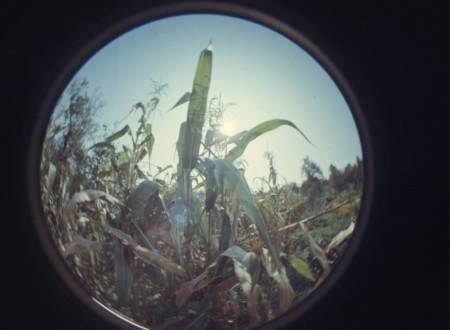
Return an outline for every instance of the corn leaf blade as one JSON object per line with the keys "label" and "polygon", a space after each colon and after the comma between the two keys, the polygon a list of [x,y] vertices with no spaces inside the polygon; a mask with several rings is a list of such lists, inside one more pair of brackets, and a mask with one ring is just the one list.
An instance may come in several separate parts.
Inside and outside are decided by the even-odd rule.
{"label": "corn leaf blade", "polygon": [[236,194],[242,207],[249,217],[255,224],[261,237],[266,245],[277,267],[280,264],[278,254],[275,248],[271,242],[270,235],[263,217],[253,197],[249,187],[242,173],[232,164],[229,161],[221,159],[216,159],[212,160],[208,158],[204,160],[206,163],[211,162],[214,164],[214,169],[216,177],[221,181],[226,181],[231,187]]}
{"label": "corn leaf blade", "polygon": [[314,282],[316,281],[316,280],[308,264],[304,261],[298,258],[293,255],[289,255],[289,262],[294,269],[300,274],[304,276],[306,278]]}
{"label": "corn leaf blade", "polygon": [[106,143],[110,143],[120,138],[126,134],[130,131],[130,129],[129,125],[125,125],[122,129],[108,137],[105,141]]}
{"label": "corn leaf blade", "polygon": [[189,102],[187,118],[182,147],[179,155],[182,169],[188,171],[188,174],[194,168],[197,162],[201,142],[203,125],[204,125],[208,93],[210,84],[212,64],[212,52],[205,48],[201,53],[198,63],[193,85],[192,94]]}
{"label": "corn leaf blade", "polygon": [[261,135],[277,128],[284,125],[290,126],[300,133],[310,144],[312,144],[306,136],[295,124],[288,120],[278,119],[274,119],[272,120],[266,121],[258,125],[247,131],[241,132],[230,138],[230,142],[236,143],[236,146],[227,154],[226,159],[230,162],[232,162],[241,156],[244,152],[249,143]]}
{"label": "corn leaf blade", "polygon": [[189,101],[190,101],[192,93],[190,92],[186,92],[176,103],[169,111],[170,111],[179,106]]}

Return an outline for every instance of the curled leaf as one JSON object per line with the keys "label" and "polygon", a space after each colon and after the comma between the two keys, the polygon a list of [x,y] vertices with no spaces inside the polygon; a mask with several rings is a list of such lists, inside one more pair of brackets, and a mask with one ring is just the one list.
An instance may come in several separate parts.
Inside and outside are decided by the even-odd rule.
{"label": "curled leaf", "polygon": [[75,222],[75,218],[76,208],[79,203],[94,201],[94,200],[101,199],[113,204],[118,204],[122,206],[125,206],[121,201],[105,192],[97,190],[85,190],[74,194],[67,204],[65,208],[65,213],[70,222],[73,223]]}
{"label": "curled leaf", "polygon": [[125,125],[122,129],[108,137],[105,142],[108,143],[110,143],[120,138],[129,132],[130,132],[130,128],[129,125]]}
{"label": "curled leaf", "polygon": [[232,257],[234,261],[234,268],[236,277],[239,279],[242,289],[247,296],[247,307],[250,320],[250,327],[254,327],[262,321],[258,311],[258,299],[260,292],[260,285],[256,283],[259,273],[259,262],[255,252],[248,252],[237,246],[233,246],[220,255]]}
{"label": "curled leaf", "polygon": [[261,135],[265,133],[275,129],[283,125],[286,125],[291,127],[298,131],[310,144],[312,144],[306,136],[295,124],[290,121],[281,119],[275,119],[266,121],[258,125],[247,131],[241,132],[230,138],[230,142],[236,143],[236,147],[235,147],[226,155],[226,160],[232,162],[242,155],[249,143]]}
{"label": "curled leaf", "polygon": [[352,221],[351,221],[349,226],[345,229],[338,233],[332,240],[329,244],[326,250],[327,253],[333,248],[337,246],[343,242],[345,240],[352,235],[353,232],[355,227],[355,223]]}
{"label": "curled leaf", "polygon": [[263,251],[261,259],[264,266],[269,275],[273,278],[278,285],[278,294],[279,304],[278,315],[280,315],[287,311],[290,307],[294,298],[295,298],[295,293],[293,289],[287,276],[286,270],[284,266],[275,267],[273,264],[270,256],[267,249],[263,248]]}
{"label": "curled leaf", "polygon": [[224,256],[228,256],[234,260],[235,273],[240,281],[244,291],[253,291],[254,288],[259,275],[259,261],[257,255],[253,252],[247,252],[238,246],[234,245],[219,255]]}

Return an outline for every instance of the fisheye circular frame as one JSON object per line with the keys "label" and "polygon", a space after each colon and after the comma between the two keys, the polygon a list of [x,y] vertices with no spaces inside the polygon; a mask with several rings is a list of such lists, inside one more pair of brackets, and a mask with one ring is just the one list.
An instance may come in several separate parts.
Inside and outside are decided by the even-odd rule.
{"label": "fisheye circular frame", "polygon": [[81,66],[99,49],[124,33],[139,26],[159,19],[188,14],[216,14],[240,18],[260,24],[280,33],[298,45],[314,57],[332,78],[342,93],[354,117],[362,146],[364,175],[361,202],[357,223],[349,244],[342,258],[325,281],[299,305],[292,307],[286,314],[260,326],[264,328],[279,328],[298,319],[309,309],[318,302],[341,277],[356,251],[364,233],[371,206],[374,175],[372,149],[368,125],[366,121],[359,97],[345,76],[349,67],[326,54],[328,49],[324,40],[317,40],[317,34],[301,22],[294,25],[282,21],[275,15],[269,14],[259,9],[242,5],[216,2],[188,2],[152,7],[130,13],[120,21],[106,26],[80,48],[78,53],[70,60],[54,82],[39,109],[39,113],[30,139],[28,180],[29,184],[29,198],[34,218],[34,223],[43,247],[57,272],[68,286],[85,305],[115,326],[126,329],[146,328],[114,312],[92,297],[84,286],[76,279],[56,247],[47,226],[42,206],[41,191],[39,186],[41,151],[48,122],[57,101],[70,80]]}

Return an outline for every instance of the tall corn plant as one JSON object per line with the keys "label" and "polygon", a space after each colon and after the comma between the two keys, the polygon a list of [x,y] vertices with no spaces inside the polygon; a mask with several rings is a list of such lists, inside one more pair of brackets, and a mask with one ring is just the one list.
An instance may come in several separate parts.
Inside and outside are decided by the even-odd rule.
{"label": "tall corn plant", "polygon": [[[157,108],[159,101],[159,97],[153,97],[146,106],[140,101],[132,107],[127,117],[136,112],[141,111],[142,113],[138,121],[139,125],[137,129],[133,132],[128,124],[118,131],[109,136],[103,141],[92,146],[89,150],[94,149],[108,149],[109,151],[111,166],[113,172],[119,175],[118,183],[128,191],[131,187],[136,178],[135,170],[138,163],[147,158],[148,166],[148,174],[150,171],[151,157],[155,140],[151,123],[149,123],[149,117]],[[123,146],[123,152],[118,152],[114,143],[126,135],[131,139],[131,147]],[[143,177],[142,172],[137,171],[138,176]],[[102,173],[106,176],[111,172]],[[117,162],[119,159],[119,165]]]}
{"label": "tall corn plant", "polygon": [[267,247],[276,266],[280,266],[279,255],[276,247],[272,244],[265,220],[252,195],[249,187],[242,173],[232,163],[243,155],[246,148],[251,142],[261,135],[272,130],[284,125],[290,126],[296,130],[310,143],[305,134],[300,130],[291,121],[279,119],[269,120],[227,139],[226,143],[235,145],[223,159],[199,159],[202,140],[202,135],[207,107],[207,99],[211,79],[212,61],[212,48],[210,44],[200,55],[194,80],[192,92],[186,92],[172,108],[189,101],[187,119],[180,126],[177,148],[179,159],[177,171],[178,185],[178,199],[171,212],[172,232],[173,238],[177,248],[177,258],[180,263],[184,265],[186,253],[189,256],[189,246],[183,252],[183,244],[191,239],[191,217],[194,211],[191,176],[195,167],[205,176],[206,186],[206,197],[209,205],[214,204],[219,192],[224,190],[224,185],[229,185],[236,195],[242,208],[254,223],[262,239]]}
{"label": "tall corn plant", "polygon": [[178,185],[178,199],[171,213],[173,239],[177,248],[177,258],[180,263],[184,265],[184,255],[182,250],[182,246],[185,240],[185,227],[188,232],[190,226],[191,202],[191,172],[197,164],[206,112],[208,93],[210,85],[212,65],[212,48],[210,44],[208,47],[201,52],[199,59],[191,93],[184,94],[189,96],[189,103],[187,116],[187,120],[181,124],[179,137],[177,145],[179,159],[177,171]]}

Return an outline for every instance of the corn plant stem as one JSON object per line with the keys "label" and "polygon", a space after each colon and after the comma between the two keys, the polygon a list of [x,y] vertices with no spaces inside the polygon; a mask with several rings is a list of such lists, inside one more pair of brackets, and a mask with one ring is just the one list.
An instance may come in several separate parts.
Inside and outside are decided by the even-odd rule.
{"label": "corn plant stem", "polygon": [[208,214],[209,221],[208,230],[208,241],[207,258],[207,262],[210,263],[211,263],[211,245],[212,233],[213,219],[214,219],[210,211]]}
{"label": "corn plant stem", "polygon": [[315,215],[299,221],[286,226],[280,229],[279,228],[279,232],[297,227],[299,225],[304,224],[321,216],[326,214],[331,213],[348,204],[361,197],[361,194],[359,194],[354,197],[353,197],[342,203],[332,208],[324,210],[325,211],[320,212]]}
{"label": "corn plant stem", "polygon": [[159,197],[161,202],[162,202],[163,207],[168,217],[169,217],[169,212],[164,199],[162,195],[160,194],[158,194]]}
{"label": "corn plant stem", "polygon": [[203,216],[205,212],[205,209],[203,209],[198,221],[193,225],[192,229],[189,233],[188,239],[186,240],[185,244],[190,244],[201,222]]}
{"label": "corn plant stem", "polygon": [[157,251],[155,247],[152,243],[149,238],[142,230],[139,226],[134,219],[131,219],[132,224],[134,225],[137,230],[141,235],[147,246],[149,248],[154,252],[156,252]]}
{"label": "corn plant stem", "polygon": [[[191,211],[190,213],[191,207],[190,208],[191,199],[191,182],[190,171],[186,171],[185,173],[186,179],[185,177],[186,187],[186,204],[188,211],[186,215],[186,219],[185,236],[186,241],[189,240]],[[190,244],[183,244],[184,246],[185,261],[186,271],[188,275],[189,278],[192,278],[191,266],[192,266],[190,261],[191,257],[191,255]]]}
{"label": "corn plant stem", "polygon": [[219,159],[221,157],[219,157],[212,151],[210,147],[205,145],[205,144],[202,143],[203,147],[207,150],[209,154],[208,153],[208,157],[209,159],[212,154],[215,158]]}

